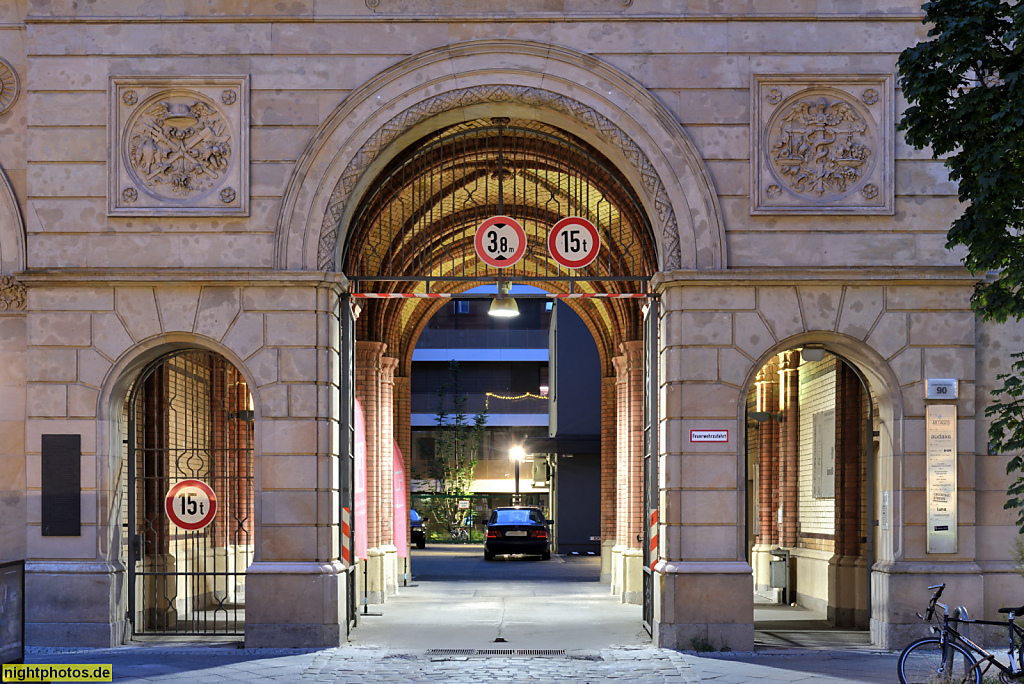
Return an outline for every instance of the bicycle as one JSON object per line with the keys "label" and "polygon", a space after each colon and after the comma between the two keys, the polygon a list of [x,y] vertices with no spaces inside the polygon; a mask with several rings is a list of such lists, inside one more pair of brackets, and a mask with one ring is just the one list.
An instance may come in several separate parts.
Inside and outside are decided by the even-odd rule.
{"label": "bicycle", "polygon": [[[941,628],[929,625],[934,636],[922,638],[908,645],[900,655],[897,666],[900,684],[930,684],[938,682],[953,684],[981,684],[984,676],[994,665],[999,671],[999,680],[1004,683],[1024,679],[1024,658],[1020,647],[1024,642],[1024,629],[1015,623],[1016,616],[1024,612],[1024,606],[1000,608],[998,613],[1010,615],[1006,621],[991,621],[949,616],[948,607],[938,602],[946,584],[927,587],[934,592],[925,615],[917,614],[920,618],[930,623],[934,617],[936,606],[943,609],[943,623]],[[960,632],[955,625],[968,624],[1007,626],[1010,636],[1009,667],[1005,666],[991,653]]]}

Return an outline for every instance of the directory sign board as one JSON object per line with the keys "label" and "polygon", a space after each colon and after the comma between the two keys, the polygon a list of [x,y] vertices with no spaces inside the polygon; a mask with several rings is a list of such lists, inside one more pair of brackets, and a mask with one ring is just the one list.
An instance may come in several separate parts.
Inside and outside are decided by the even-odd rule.
{"label": "directory sign board", "polygon": [[927,510],[927,553],[957,553],[957,464],[956,441],[956,405],[928,405],[926,416]]}

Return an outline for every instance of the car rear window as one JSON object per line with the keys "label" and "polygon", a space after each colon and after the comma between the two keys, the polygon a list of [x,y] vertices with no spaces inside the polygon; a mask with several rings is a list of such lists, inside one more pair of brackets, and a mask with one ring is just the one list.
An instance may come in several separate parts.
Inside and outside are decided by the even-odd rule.
{"label": "car rear window", "polygon": [[531,509],[500,509],[495,511],[490,524],[544,524],[544,519],[542,515],[539,511]]}

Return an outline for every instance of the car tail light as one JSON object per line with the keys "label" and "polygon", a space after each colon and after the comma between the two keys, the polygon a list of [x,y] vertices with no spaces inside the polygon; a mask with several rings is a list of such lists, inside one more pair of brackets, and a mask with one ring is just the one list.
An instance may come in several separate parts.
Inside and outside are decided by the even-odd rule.
{"label": "car tail light", "polygon": [[502,532],[499,530],[488,530],[486,535],[488,539],[494,539],[502,537]]}
{"label": "car tail light", "polygon": [[535,538],[547,539],[548,535],[545,530],[534,530],[531,536]]}

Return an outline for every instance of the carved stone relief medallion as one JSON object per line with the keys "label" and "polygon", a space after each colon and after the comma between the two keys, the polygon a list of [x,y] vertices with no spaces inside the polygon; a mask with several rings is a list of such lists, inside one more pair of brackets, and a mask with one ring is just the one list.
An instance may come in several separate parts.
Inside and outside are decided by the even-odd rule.
{"label": "carved stone relief medallion", "polygon": [[755,214],[892,214],[894,193],[892,174],[893,154],[892,78],[888,75],[857,77],[829,76],[775,76],[755,75],[752,91],[753,104],[751,212]]}
{"label": "carved stone relief medallion", "polygon": [[0,58],[0,115],[6,113],[13,105],[19,94],[19,80],[16,72],[12,66],[4,59]]}
{"label": "carved stone relief medallion", "polygon": [[108,215],[248,215],[248,77],[111,77],[109,97],[110,176],[108,186]]}

